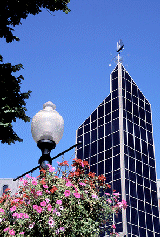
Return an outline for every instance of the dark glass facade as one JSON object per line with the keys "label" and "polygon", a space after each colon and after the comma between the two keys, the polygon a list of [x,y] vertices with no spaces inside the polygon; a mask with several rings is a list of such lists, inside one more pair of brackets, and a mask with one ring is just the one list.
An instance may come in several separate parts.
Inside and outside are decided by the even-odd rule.
{"label": "dark glass facade", "polygon": [[127,200],[128,208],[121,213],[115,220],[117,224],[117,231],[125,234],[129,237],[137,236],[142,237],[156,237],[160,236],[158,207],[155,160],[153,139],[152,120],[151,108],[150,104],[121,63],[118,63],[116,67],[111,74],[110,78],[111,84],[111,91],[109,95],[84,122],[78,129],[76,135],[77,142],[82,140],[82,144],[77,149],[77,158],[88,160],[90,167],[90,171],[94,172],[98,175],[103,174],[106,176],[106,182],[111,184],[112,188],[121,194],[121,198]]}

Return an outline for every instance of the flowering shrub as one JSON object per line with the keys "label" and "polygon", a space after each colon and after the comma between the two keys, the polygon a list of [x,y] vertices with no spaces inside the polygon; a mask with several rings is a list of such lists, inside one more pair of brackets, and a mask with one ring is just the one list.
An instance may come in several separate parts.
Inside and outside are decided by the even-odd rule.
{"label": "flowering shrub", "polygon": [[86,170],[89,166],[87,161],[83,161],[75,158],[72,165],[72,171],[68,171],[68,162],[64,161],[58,165],[58,169],[55,173],[55,168],[48,164],[48,170],[40,170],[40,177],[34,178],[27,175],[25,179],[21,178],[21,185],[19,188],[18,193],[14,196],[10,196],[10,190],[0,198],[0,236],[28,236],[32,237],[41,236],[45,237],[54,236],[77,237],[84,236],[82,237],[89,236],[93,237],[99,236],[100,232],[111,227],[110,234],[112,236],[116,236],[115,229],[116,227],[112,220],[113,213],[118,213],[122,208],[126,208],[127,206],[125,201],[119,202],[119,193],[110,194],[110,185],[105,183],[105,178],[103,175],[97,176],[93,172],[86,173]]}

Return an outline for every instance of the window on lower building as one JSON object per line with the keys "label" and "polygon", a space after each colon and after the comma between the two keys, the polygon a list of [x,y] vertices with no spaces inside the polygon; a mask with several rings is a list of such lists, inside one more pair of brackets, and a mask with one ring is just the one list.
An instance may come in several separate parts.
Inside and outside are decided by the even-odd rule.
{"label": "window on lower building", "polygon": [[3,185],[3,193],[6,193],[6,189],[8,188],[8,185]]}

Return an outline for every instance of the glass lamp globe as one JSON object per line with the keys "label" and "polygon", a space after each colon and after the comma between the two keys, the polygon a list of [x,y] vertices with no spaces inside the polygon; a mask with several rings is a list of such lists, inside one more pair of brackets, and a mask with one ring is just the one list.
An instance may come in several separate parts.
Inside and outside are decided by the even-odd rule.
{"label": "glass lamp globe", "polygon": [[46,163],[46,161],[51,164],[52,164],[52,160],[50,156],[50,153],[52,149],[54,149],[61,139],[63,135],[64,129],[64,121],[63,119],[56,110],[55,111],[56,107],[50,100],[43,105],[43,110],[41,110],[33,117],[31,125],[31,130],[32,136],[35,141],[42,152],[42,155],[39,160],[40,165],[44,168],[46,168],[46,165],[42,166]]}
{"label": "glass lamp globe", "polygon": [[41,110],[34,116],[32,120],[31,127],[32,136],[36,143],[41,140],[50,140],[55,142],[57,146],[63,135],[64,129],[64,121],[63,119],[55,109],[56,109],[56,107],[50,100],[43,105],[43,110]]}

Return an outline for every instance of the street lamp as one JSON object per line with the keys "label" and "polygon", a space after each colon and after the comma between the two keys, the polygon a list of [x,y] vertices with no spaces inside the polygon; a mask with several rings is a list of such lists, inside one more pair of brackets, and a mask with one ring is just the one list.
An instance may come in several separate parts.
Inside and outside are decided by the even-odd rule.
{"label": "street lamp", "polygon": [[56,107],[50,100],[43,105],[43,110],[41,110],[33,117],[31,125],[31,130],[32,136],[35,141],[37,144],[38,148],[42,150],[42,155],[39,160],[38,162],[42,168],[47,169],[46,165],[47,163],[52,164],[52,160],[50,156],[50,153],[52,149],[54,149],[61,139],[63,135],[64,129],[64,121],[63,119],[56,110],[55,111]]}

